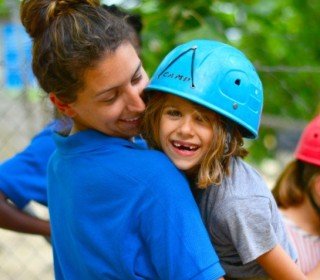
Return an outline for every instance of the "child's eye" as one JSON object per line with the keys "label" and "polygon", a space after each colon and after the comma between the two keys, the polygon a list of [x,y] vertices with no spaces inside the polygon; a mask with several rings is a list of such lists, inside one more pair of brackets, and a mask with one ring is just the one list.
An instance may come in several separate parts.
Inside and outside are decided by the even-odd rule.
{"label": "child's eye", "polygon": [[201,115],[197,115],[195,119],[200,122],[202,122],[204,120],[202,116]]}
{"label": "child's eye", "polygon": [[210,121],[209,117],[206,115],[198,115],[196,118],[197,121],[203,123],[209,123]]}
{"label": "child's eye", "polygon": [[180,111],[174,109],[170,109],[166,111],[166,114],[172,117],[177,117],[181,116],[181,115]]}

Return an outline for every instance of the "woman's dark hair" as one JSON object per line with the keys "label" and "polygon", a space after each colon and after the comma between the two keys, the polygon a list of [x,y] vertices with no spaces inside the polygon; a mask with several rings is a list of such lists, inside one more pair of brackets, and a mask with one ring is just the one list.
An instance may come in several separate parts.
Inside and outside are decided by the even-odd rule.
{"label": "woman's dark hair", "polygon": [[129,25],[133,28],[138,36],[140,36],[141,33],[143,28],[143,25],[141,17],[139,14],[135,14],[129,13],[128,12],[121,9],[118,6],[114,5],[107,5],[103,4],[102,7],[112,14],[121,18],[124,18]]}
{"label": "woman's dark hair", "polygon": [[129,29],[131,30],[131,40],[138,53],[139,54],[140,54],[142,46],[142,41],[141,34],[143,27],[141,16],[137,14],[133,14],[126,11],[122,9],[115,5],[107,5],[103,4],[102,7],[108,11],[110,13],[120,18],[124,19],[127,24],[129,25]]}
{"label": "woman's dark hair", "polygon": [[104,56],[115,51],[121,44],[130,41],[130,30],[124,19],[114,16],[101,6],[99,0],[23,0],[21,3],[20,14],[21,20],[26,30],[33,39],[33,60],[32,65],[34,74],[37,78],[40,85],[47,93],[54,92],[60,100],[67,103],[72,102],[76,99],[76,94],[83,86],[83,75],[88,68],[92,67]]}

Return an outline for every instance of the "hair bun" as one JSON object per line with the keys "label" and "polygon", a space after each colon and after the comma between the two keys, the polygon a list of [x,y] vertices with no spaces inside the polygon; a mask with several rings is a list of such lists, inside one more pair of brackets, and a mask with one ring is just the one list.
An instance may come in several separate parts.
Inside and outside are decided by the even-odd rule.
{"label": "hair bun", "polygon": [[33,38],[39,37],[57,17],[63,13],[69,14],[79,5],[100,6],[100,0],[22,0],[20,8],[20,15],[21,21],[29,35]]}

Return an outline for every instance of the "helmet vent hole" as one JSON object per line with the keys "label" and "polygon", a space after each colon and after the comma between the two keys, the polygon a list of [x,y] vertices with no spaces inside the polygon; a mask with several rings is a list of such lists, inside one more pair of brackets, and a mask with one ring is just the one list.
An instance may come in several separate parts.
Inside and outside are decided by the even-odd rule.
{"label": "helmet vent hole", "polygon": [[236,79],[235,82],[235,84],[239,86],[241,83],[241,79]]}

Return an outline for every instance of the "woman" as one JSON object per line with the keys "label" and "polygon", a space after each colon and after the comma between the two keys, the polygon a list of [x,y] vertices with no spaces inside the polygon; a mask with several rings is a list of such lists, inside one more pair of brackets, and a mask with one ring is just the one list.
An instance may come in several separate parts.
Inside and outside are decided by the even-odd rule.
{"label": "woman", "polygon": [[[30,211],[25,212],[25,208],[33,201],[47,207],[47,165],[50,157],[56,148],[52,136],[52,132],[57,130],[61,133],[64,131],[68,132],[72,124],[70,119],[61,117],[55,109],[54,116],[55,120],[49,124],[33,138],[27,146],[23,150],[1,163],[0,168],[0,227],[6,229],[24,233],[44,235],[46,237],[50,236],[50,230],[49,221],[41,219],[31,214]],[[123,18],[129,26],[133,42],[138,54],[140,54],[142,45],[141,39],[142,23],[140,16],[126,12],[114,5],[101,5],[104,9],[118,17]],[[145,145],[138,136],[134,139],[137,144],[139,142]]]}
{"label": "woman", "polygon": [[99,1],[89,0],[76,1],[24,0],[21,5],[21,19],[26,29],[33,38],[33,70],[41,86],[59,111],[73,120],[73,126],[69,136],[55,134],[54,138],[57,149],[50,160],[48,170],[48,200],[52,233],[55,273],[57,279],[216,279],[223,275],[223,271],[212,248],[186,181],[166,156],[159,152],[143,150],[129,140],[139,132],[140,117],[145,107],[140,95],[148,80],[140,60],[132,44],[127,26],[119,19],[112,16],[101,7]]}

